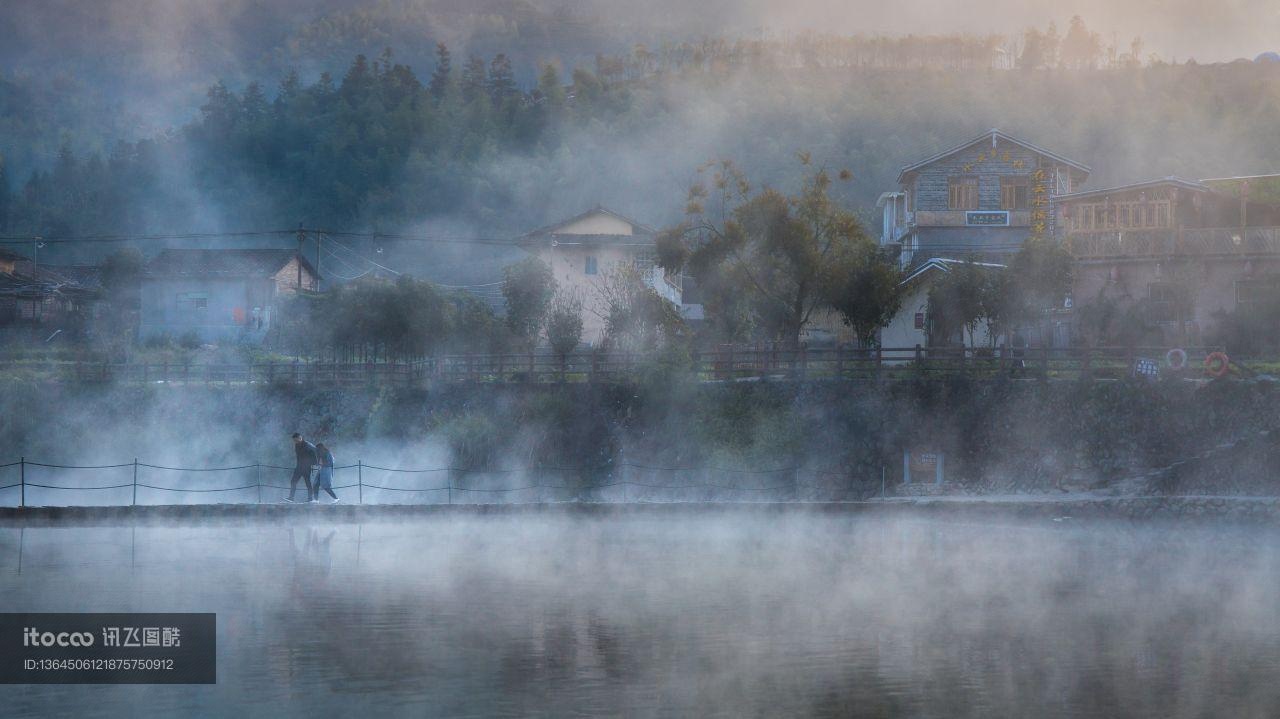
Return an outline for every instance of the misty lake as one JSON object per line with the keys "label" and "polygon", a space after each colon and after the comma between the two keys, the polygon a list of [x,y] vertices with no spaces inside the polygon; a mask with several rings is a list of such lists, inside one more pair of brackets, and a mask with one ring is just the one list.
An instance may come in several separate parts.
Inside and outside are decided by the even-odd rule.
{"label": "misty lake", "polygon": [[9,717],[141,715],[300,716],[578,716],[1259,717],[1280,715],[1280,534],[1267,529],[1188,527],[1095,520],[983,523],[795,511],[638,512],[595,516],[550,512],[442,515],[406,521],[327,522],[319,512],[283,522],[0,528],[0,600],[7,611],[213,611],[218,623],[218,684],[213,686],[3,686],[0,701]]}

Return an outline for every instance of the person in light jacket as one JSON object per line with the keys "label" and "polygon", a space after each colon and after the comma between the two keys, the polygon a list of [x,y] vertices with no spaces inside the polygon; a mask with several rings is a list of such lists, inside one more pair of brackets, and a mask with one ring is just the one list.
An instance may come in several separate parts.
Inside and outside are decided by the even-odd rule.
{"label": "person in light jacket", "polygon": [[334,458],[332,453],[324,443],[318,443],[315,448],[319,463],[319,469],[315,478],[314,491],[312,501],[318,501],[319,494],[322,489],[330,495],[335,503],[339,501],[332,487],[332,474],[334,467]]}

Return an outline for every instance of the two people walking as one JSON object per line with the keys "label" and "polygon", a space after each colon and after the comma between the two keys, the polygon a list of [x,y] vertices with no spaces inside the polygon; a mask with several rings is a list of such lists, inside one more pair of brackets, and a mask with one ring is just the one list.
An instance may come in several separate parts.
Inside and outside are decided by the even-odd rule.
{"label": "two people walking", "polygon": [[[290,492],[285,501],[293,503],[299,480],[304,481],[309,502],[318,502],[319,494],[322,489],[336,502],[340,501],[332,489],[332,474],[334,467],[334,458],[332,452],[322,443],[312,444],[304,439],[300,433],[295,432],[292,436],[295,451],[296,463],[290,481]],[[311,471],[314,466],[319,468],[316,474],[314,486],[311,477]]]}

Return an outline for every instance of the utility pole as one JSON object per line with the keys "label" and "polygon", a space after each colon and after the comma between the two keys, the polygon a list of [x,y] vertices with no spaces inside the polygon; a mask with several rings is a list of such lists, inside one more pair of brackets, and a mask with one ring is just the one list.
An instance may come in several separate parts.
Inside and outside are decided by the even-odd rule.
{"label": "utility pole", "polygon": [[298,261],[297,272],[297,290],[300,294],[302,290],[302,271],[301,260],[303,256],[303,247],[306,236],[302,223],[300,221],[297,232],[297,256]]}

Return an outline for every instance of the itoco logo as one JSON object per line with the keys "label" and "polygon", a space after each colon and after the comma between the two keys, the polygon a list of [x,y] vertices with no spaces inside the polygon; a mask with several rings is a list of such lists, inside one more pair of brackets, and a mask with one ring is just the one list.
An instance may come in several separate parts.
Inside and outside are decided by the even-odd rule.
{"label": "itoco logo", "polygon": [[26,627],[23,634],[24,646],[45,647],[57,646],[62,647],[72,646],[79,647],[88,647],[94,645],[94,635],[90,632],[61,632],[57,633],[47,632],[40,632],[37,628]]}

